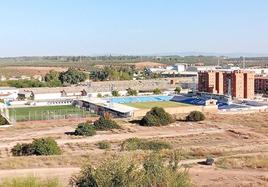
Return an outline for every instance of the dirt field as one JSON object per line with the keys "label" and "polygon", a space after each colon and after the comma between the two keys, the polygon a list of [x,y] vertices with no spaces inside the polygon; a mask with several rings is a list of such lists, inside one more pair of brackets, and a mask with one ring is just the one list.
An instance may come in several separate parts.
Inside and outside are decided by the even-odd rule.
{"label": "dirt field", "polygon": [[44,76],[46,74],[51,70],[54,70],[60,72],[66,71],[69,68],[61,67],[41,67],[23,66],[8,66],[6,67],[1,67],[0,70],[0,74],[6,76],[10,76],[14,75],[18,76],[22,75],[29,76],[40,75]]}
{"label": "dirt field", "polygon": [[134,66],[138,69],[143,69],[147,67],[152,67],[150,68],[155,67],[160,67],[158,66],[164,67],[168,65],[164,64],[158,63],[157,62],[143,61],[145,62],[130,63],[128,64],[132,65],[136,65]]}
{"label": "dirt field", "polygon": [[[143,151],[120,151],[120,144],[125,140],[132,137],[137,137],[147,139],[156,139],[170,142],[173,148],[182,152],[183,156],[182,164],[187,164],[190,168],[189,173],[194,183],[198,186],[268,186],[268,171],[266,159],[268,155],[268,113],[255,113],[251,114],[231,115],[233,114],[214,114],[208,115],[206,120],[198,123],[194,123],[179,121],[169,126],[163,127],[142,127],[121,118],[118,122],[124,129],[105,132],[98,132],[94,137],[76,137],[65,134],[67,132],[72,132],[80,121],[75,120],[17,123],[14,127],[8,128],[0,128],[0,180],[6,177],[13,176],[17,176],[36,175],[44,178],[51,177],[59,177],[62,182],[67,186],[69,177],[80,171],[80,166],[87,161],[96,164],[111,154],[126,155],[132,156],[135,155],[141,156],[147,153]],[[63,150],[63,154],[58,156],[42,156],[14,157],[10,155],[10,150],[16,143],[29,142],[38,137],[54,137]],[[97,143],[102,140],[106,140],[110,142],[112,146],[110,151],[105,151],[98,148]],[[216,164],[212,166],[205,166],[197,163],[204,160],[211,155],[215,160]],[[168,154],[171,150],[164,150],[161,154]],[[97,118],[90,118],[87,120],[93,120]]]}

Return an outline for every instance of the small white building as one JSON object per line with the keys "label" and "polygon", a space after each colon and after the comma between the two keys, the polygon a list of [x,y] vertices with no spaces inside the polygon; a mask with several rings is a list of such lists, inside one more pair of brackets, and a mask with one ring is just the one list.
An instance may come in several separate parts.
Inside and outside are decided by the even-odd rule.
{"label": "small white building", "polygon": [[70,99],[76,99],[80,97],[88,96],[88,93],[85,87],[57,87],[51,88],[47,87],[44,87],[40,88],[24,88],[20,89],[19,93],[19,97],[21,100],[25,100],[30,99],[28,100],[42,101],[47,100],[45,101],[51,100]]}
{"label": "small white building", "polygon": [[12,101],[17,99],[19,91],[17,88],[11,87],[0,87],[0,99],[5,100],[7,100]]}

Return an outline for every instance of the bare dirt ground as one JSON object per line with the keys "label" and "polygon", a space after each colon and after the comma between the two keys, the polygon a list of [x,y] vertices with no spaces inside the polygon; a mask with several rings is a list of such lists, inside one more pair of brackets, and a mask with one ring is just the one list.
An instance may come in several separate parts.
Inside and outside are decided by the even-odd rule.
{"label": "bare dirt ground", "polygon": [[[163,127],[143,127],[129,123],[125,120],[118,120],[124,129],[105,132],[98,132],[96,136],[90,137],[76,137],[64,134],[67,132],[72,132],[81,120],[50,121],[48,122],[29,122],[17,123],[16,126],[9,128],[0,128],[0,180],[6,177],[14,176],[37,175],[43,177],[58,177],[67,185],[69,177],[74,173],[78,172],[82,162],[88,159],[94,162],[98,162],[109,154],[132,154],[128,152],[120,152],[120,146],[121,142],[128,138],[135,137],[150,139],[159,139],[172,143],[173,149],[182,150],[184,153],[184,164],[190,165],[189,173],[194,183],[199,186],[268,186],[268,170],[264,168],[243,168],[239,169],[225,168],[221,168],[216,165],[212,166],[204,166],[196,163],[210,155],[215,159],[233,156],[246,155],[268,155],[268,113],[254,113],[237,115],[229,114],[209,114],[204,122],[194,123],[179,121],[169,126]],[[16,143],[29,142],[34,138],[43,137],[49,137],[55,138],[63,150],[63,154],[59,156],[43,157],[32,156],[28,157],[14,157],[10,155],[10,150]],[[111,142],[112,146],[111,150],[107,152],[99,149],[96,145],[96,143],[103,140],[107,140]],[[133,152],[133,154],[142,155],[142,152]],[[88,120],[94,120],[93,118]]]}
{"label": "bare dirt ground", "polygon": [[19,75],[33,76],[34,75],[41,75],[43,76],[49,72],[49,71],[54,70],[60,72],[66,71],[69,68],[61,67],[43,67],[25,66],[9,66],[5,67],[1,67],[0,73],[6,76]]}
{"label": "bare dirt ground", "polygon": [[158,66],[164,67],[168,65],[160,63],[148,61],[143,61],[145,62],[130,63],[128,64],[132,65],[136,65],[134,66],[138,69],[143,69],[147,67],[147,68],[149,67],[153,68],[151,67],[160,67]]}

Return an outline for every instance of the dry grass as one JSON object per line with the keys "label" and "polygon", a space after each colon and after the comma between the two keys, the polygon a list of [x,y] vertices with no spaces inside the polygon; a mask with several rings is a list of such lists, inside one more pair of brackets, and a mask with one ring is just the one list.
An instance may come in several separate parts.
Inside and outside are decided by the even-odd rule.
{"label": "dry grass", "polygon": [[66,71],[69,69],[65,67],[43,67],[25,66],[7,66],[5,67],[1,67],[0,69],[0,73],[6,76],[11,76],[15,75],[18,76],[25,75],[27,76],[40,75],[44,76],[46,74],[51,70],[57,71],[60,72]]}
{"label": "dry grass", "polygon": [[227,157],[221,158],[217,161],[216,162],[216,166],[221,168],[232,169],[242,169],[246,168],[255,169],[268,169],[268,155],[256,155],[252,156],[241,156]]}
{"label": "dry grass", "polygon": [[241,114],[232,114],[234,115],[228,114],[219,114],[217,115],[213,114],[207,115],[207,120],[213,123],[215,123],[222,127],[225,127],[229,125],[234,125],[238,127],[246,127],[251,128],[256,132],[266,134],[268,133],[268,117],[267,119],[268,112],[257,112],[259,113]]}

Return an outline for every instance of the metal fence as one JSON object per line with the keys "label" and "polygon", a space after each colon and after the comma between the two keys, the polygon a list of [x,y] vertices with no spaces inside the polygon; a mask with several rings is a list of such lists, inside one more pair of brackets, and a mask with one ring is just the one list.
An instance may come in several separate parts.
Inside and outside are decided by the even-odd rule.
{"label": "metal fence", "polygon": [[31,111],[25,112],[22,114],[17,113],[16,110],[11,110],[9,111],[10,121],[14,123],[14,122],[29,121],[45,120],[49,120],[68,119],[76,119],[89,117],[94,116],[96,115],[92,113],[91,112],[84,109],[76,108],[72,108],[74,109],[67,109],[49,110],[45,110]]}

